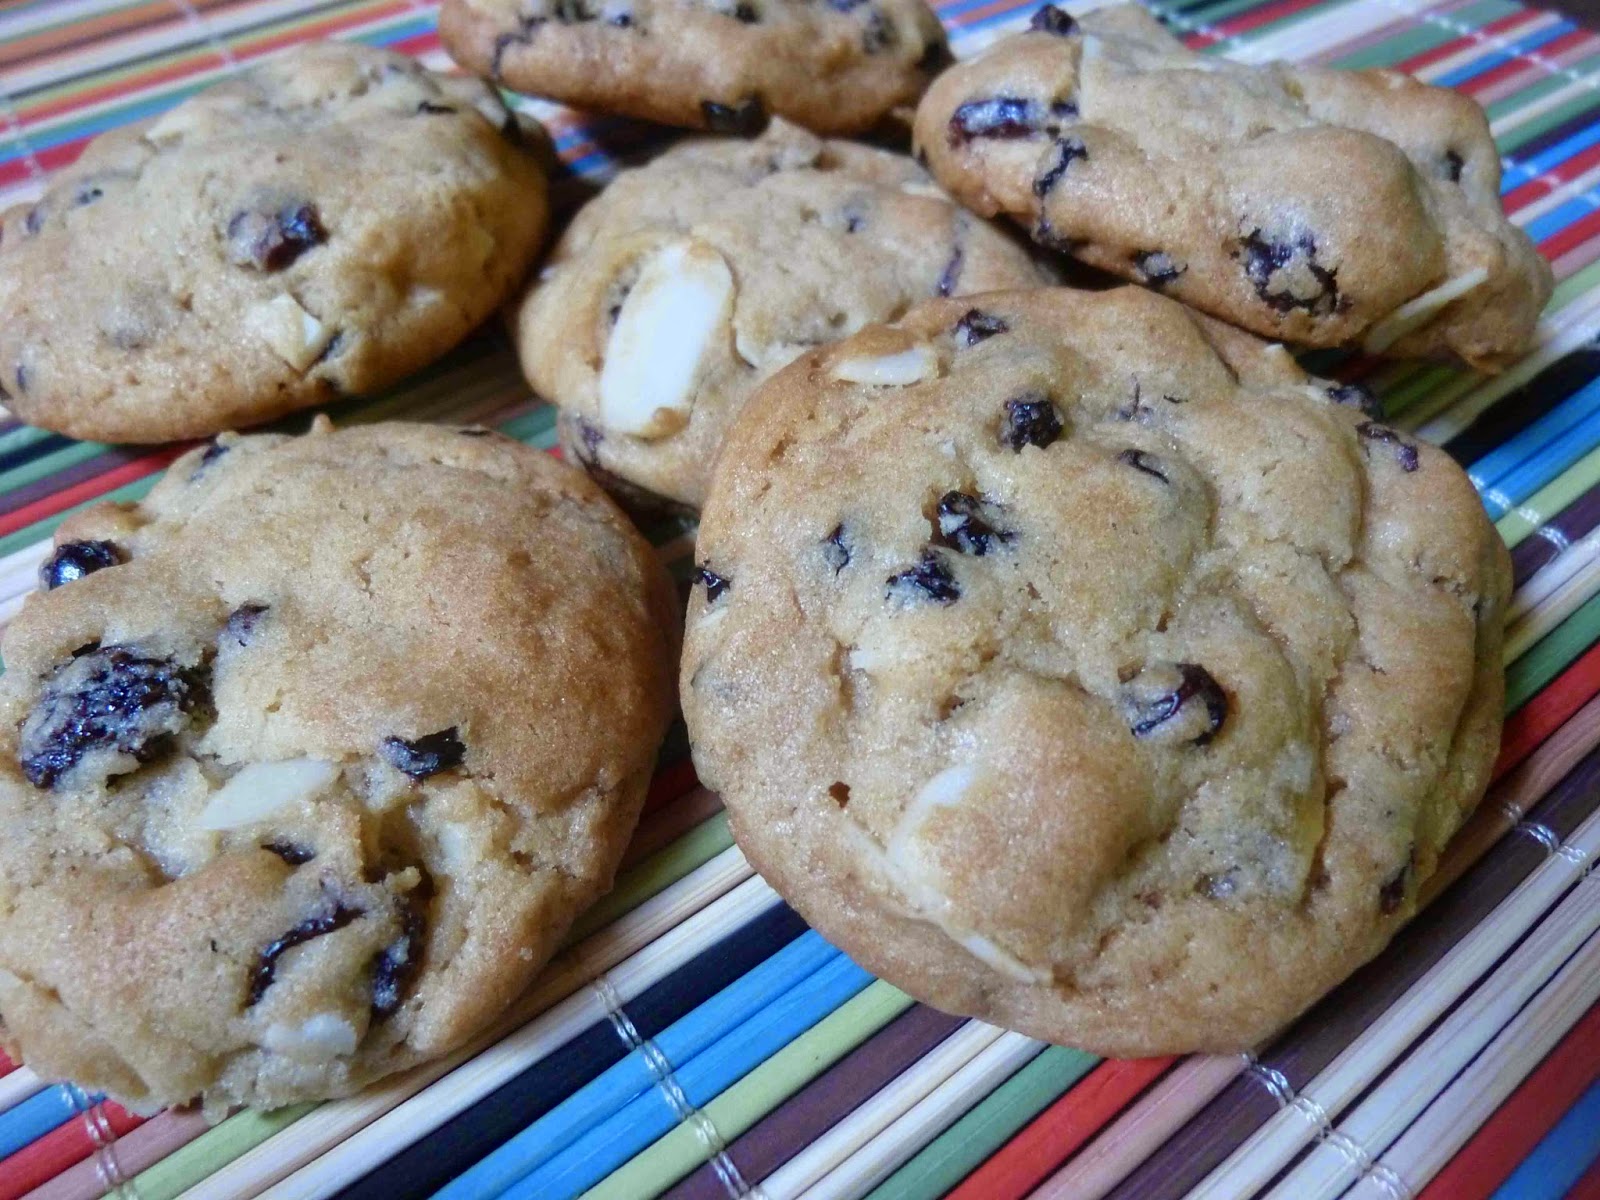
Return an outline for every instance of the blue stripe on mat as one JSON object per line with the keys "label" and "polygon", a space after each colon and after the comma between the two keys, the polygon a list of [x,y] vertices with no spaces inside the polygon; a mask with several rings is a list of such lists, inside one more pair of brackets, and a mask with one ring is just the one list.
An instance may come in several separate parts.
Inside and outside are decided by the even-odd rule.
{"label": "blue stripe on mat", "polygon": [[1556,1200],[1567,1192],[1600,1156],[1600,1081],[1585,1093],[1492,1196],[1491,1200]]}

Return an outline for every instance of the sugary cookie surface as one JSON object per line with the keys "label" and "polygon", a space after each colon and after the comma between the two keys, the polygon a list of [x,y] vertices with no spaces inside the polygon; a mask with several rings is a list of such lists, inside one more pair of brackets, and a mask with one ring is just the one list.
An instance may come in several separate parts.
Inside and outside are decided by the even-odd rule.
{"label": "sugary cookie surface", "polygon": [[440,33],[454,58],[470,69],[513,90],[547,97],[581,108],[723,133],[757,133],[771,114],[784,117],[821,133],[860,133],[915,103],[931,77],[951,60],[942,25],[923,0],[446,0],[440,12]]}
{"label": "sugary cookie surface", "polygon": [[183,458],[141,504],[93,508],[64,525],[36,593],[5,633],[0,720],[0,1040],[42,1074],[69,1077],[144,1110],[201,1096],[209,1112],[348,1094],[376,1078],[455,1048],[493,1020],[533,977],[581,909],[606,889],[634,825],[671,706],[674,599],[655,555],[583,473],[486,430],[392,424],[296,438],[231,436]]}
{"label": "sugary cookie surface", "polygon": [[704,139],[681,143],[641,169],[625,172],[578,214],[514,317],[522,364],[535,391],[561,406],[566,451],[617,490],[698,508],[726,429],[759,383],[809,348],[898,315],[927,297],[1042,284],[1050,277],[1018,242],[948,200],[909,158],[851,143],[822,140],[782,121],[754,142]]}
{"label": "sugary cookie surface", "polygon": [[1553,285],[1550,267],[1500,209],[1500,162],[1483,111],[1469,98],[1392,71],[1351,71],[1277,63],[1249,66],[1190,51],[1135,5],[1097,10],[1078,20],[1046,4],[1029,29],[942,74],[917,110],[916,141],[938,181],[981,213],[1005,212],[1025,224],[1039,241],[1267,337],[1316,346],[1352,345],[1395,356],[1453,356],[1478,369],[1497,370],[1523,353]]}
{"label": "sugary cookie surface", "polygon": [[1307,378],[1284,352],[1136,287],[1093,295],[1061,289],[938,301],[798,361],[763,387],[731,432],[703,515],[680,687],[701,779],[722,793],[745,853],[810,922],[870,969],[931,1004],[1110,1056],[1241,1049],[1268,1035],[1378,950],[1406,916],[1448,837],[1480,798],[1497,747],[1502,699],[1501,628],[1510,583],[1507,556],[1468,479],[1444,453],[1381,425],[1359,389]]}
{"label": "sugary cookie surface", "polygon": [[0,214],[0,401],[28,423],[86,438],[145,442],[206,435],[393,382],[438,357],[489,315],[526,272],[547,222],[543,177],[497,94],[477,81],[433,75],[409,57],[356,44],[314,42],[199,93],[157,118],[97,138],[73,166],[57,174],[41,200]]}

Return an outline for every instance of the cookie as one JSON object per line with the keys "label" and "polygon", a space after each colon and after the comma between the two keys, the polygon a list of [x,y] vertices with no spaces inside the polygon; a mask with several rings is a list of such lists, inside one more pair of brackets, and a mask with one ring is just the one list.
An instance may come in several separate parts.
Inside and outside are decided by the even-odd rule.
{"label": "cookie", "polygon": [[37,592],[4,634],[0,720],[0,1042],[43,1075],[70,1077],[144,1111],[199,1096],[209,1113],[345,1095],[386,1074],[457,1048],[503,1012],[557,947],[575,915],[608,889],[639,812],[672,703],[676,598],[655,554],[583,472],[489,431],[391,423],[295,437],[229,435],[180,459],[143,503],[92,508],[63,525]]}
{"label": "cookie", "polygon": [[624,172],[577,215],[514,317],[522,365],[534,390],[559,405],[566,452],[623,495],[699,507],[725,430],[760,383],[805,350],[898,315],[925,297],[1040,285],[1050,277],[1012,238],[952,203],[908,157],[843,141],[826,141],[779,121],[756,140],[698,139],[679,144],[643,168]]}
{"label": "cookie", "polygon": [[915,104],[931,77],[951,60],[941,23],[922,0],[542,0],[444,0],[439,19],[440,36],[456,61],[498,84],[586,109],[721,133],[755,134],[773,113],[824,134],[862,133]]}
{"label": "cookie", "polygon": [[1060,289],[936,301],[799,360],[762,389],[729,435],[702,518],[680,687],[700,778],[723,796],[743,851],[794,907],[861,964],[929,1004],[1114,1057],[1243,1049],[1269,1035],[1375,953],[1408,916],[1447,839],[1482,796],[1498,744],[1502,702],[1501,627],[1509,590],[1509,559],[1466,476],[1445,453],[1388,428],[1360,406],[1360,390],[1306,377],[1286,353],[1144,290],[1128,287],[1096,295]]}
{"label": "cookie", "polygon": [[1318,347],[1351,346],[1372,354],[1455,357],[1479,370],[1497,370],[1524,353],[1553,286],[1551,270],[1525,234],[1505,220],[1499,199],[1500,163],[1484,113],[1472,99],[1392,71],[1351,71],[1276,63],[1248,66],[1190,52],[1138,6],[1100,9],[1077,21],[1048,4],[1037,11],[1030,28],[941,76],[917,110],[916,141],[937,180],[981,214],[1007,213],[1030,228],[1036,240],[1269,338]]}
{"label": "cookie", "polygon": [[199,93],[153,121],[118,129],[93,141],[76,164],[55,176],[41,200],[0,214],[0,401],[24,421],[81,438],[142,442],[206,435],[385,386],[436,359],[493,312],[525,273],[546,227],[545,179],[496,93],[478,82],[434,75],[408,57],[356,44],[320,43],[300,48]]}

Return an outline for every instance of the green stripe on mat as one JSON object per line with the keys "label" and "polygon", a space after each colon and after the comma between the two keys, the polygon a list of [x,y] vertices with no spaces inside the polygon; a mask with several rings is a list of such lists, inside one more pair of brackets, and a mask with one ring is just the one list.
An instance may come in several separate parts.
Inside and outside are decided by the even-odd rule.
{"label": "green stripe on mat", "polygon": [[127,1192],[143,1200],[172,1200],[219,1169],[315,1109],[316,1104],[303,1104],[266,1112],[250,1110],[234,1115],[162,1159],[133,1178]]}
{"label": "green stripe on mat", "polygon": [[[1491,22],[1523,10],[1523,6],[1506,0],[1479,0],[1452,13],[1450,26],[1427,22],[1424,16],[1417,25],[1402,31],[1374,45],[1362,48],[1333,60],[1333,66],[1351,69],[1360,69],[1389,66],[1442,45]],[[1397,12],[1397,19],[1403,19],[1406,14]]]}
{"label": "green stripe on mat", "polygon": [[[1600,446],[1596,446],[1554,480],[1496,522],[1497,528],[1509,548],[1513,548],[1600,481]],[[1534,521],[1525,516],[1524,512],[1538,515]]]}
{"label": "green stripe on mat", "polygon": [[1073,1049],[1051,1046],[1024,1066],[869,1194],[866,1200],[933,1200],[955,1187],[1049,1105],[1056,1101],[1101,1061],[1098,1057]]}
{"label": "green stripe on mat", "polygon": [[[701,1112],[709,1119],[724,1143],[731,1141],[911,1005],[911,998],[880,979],[874,982],[702,1107]],[[697,1128],[680,1124],[581,1196],[581,1200],[644,1200],[656,1196],[707,1160],[708,1153]]]}
{"label": "green stripe on mat", "polygon": [[1596,594],[1506,669],[1506,711],[1508,715],[1517,711],[1538,693],[1557,675],[1600,637],[1600,594]]}

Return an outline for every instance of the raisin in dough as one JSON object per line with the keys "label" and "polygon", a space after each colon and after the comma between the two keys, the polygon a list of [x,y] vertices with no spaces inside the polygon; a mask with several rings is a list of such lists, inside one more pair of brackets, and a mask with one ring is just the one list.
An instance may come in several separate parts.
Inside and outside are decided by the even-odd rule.
{"label": "raisin in dough", "polygon": [[951,60],[941,23],[922,0],[563,0],[445,0],[440,13],[440,35],[454,58],[470,69],[512,90],[546,97],[582,108],[722,133],[753,134],[775,113],[821,133],[862,133],[915,104],[932,75]]}
{"label": "raisin in dough", "polygon": [[1500,164],[1484,113],[1471,98],[1388,71],[1348,71],[1274,63],[1250,67],[1190,52],[1137,6],[1097,10],[1076,22],[1048,4],[1036,14],[1032,27],[943,75],[927,94],[916,116],[916,139],[939,182],[981,213],[1005,212],[1029,226],[1037,240],[1267,337],[1316,346],[1352,345],[1394,356],[1453,356],[1480,370],[1497,370],[1524,352],[1552,287],[1552,271],[1524,234],[1505,219],[1499,201]]}
{"label": "raisin in dough", "polygon": [[582,909],[608,888],[638,814],[671,705],[675,601],[656,555],[581,471],[487,431],[391,423],[303,437],[232,436],[182,457],[142,504],[100,506],[66,522],[36,593],[5,634],[0,719],[0,1041],[43,1074],[71,1077],[144,1111],[199,1095],[213,1115],[232,1103],[271,1106],[350,1093],[371,1080],[459,1046],[497,1016],[528,983]]}
{"label": "raisin in dough", "polygon": [[545,179],[497,95],[480,83],[434,75],[406,56],[353,44],[319,43],[297,49],[200,93],[159,118],[96,138],[76,164],[56,175],[41,201],[0,215],[0,400],[25,421],[78,437],[139,442],[205,435],[390,384],[443,354],[495,309],[526,272],[546,227]]}
{"label": "raisin in dough", "polygon": [[564,447],[619,494],[698,508],[725,430],[759,383],[805,350],[898,315],[928,297],[1043,284],[1050,276],[1012,238],[952,203],[908,157],[842,141],[824,141],[780,121],[757,140],[698,139],[679,144],[645,167],[623,173],[578,214],[514,318],[522,363],[534,390],[560,405]]}
{"label": "raisin in dough", "polygon": [[1237,1050],[1261,1040],[1377,951],[1410,912],[1449,835],[1481,798],[1497,747],[1502,705],[1501,626],[1509,588],[1509,559],[1466,477],[1444,453],[1400,435],[1346,404],[1360,394],[1305,377],[1285,352],[1142,290],[1093,294],[1060,289],[935,302],[798,361],[763,388],[730,434],[703,514],[680,686],[700,777],[723,796],[745,854],[806,919],[865,966],[930,1004],[1110,1056]]}

